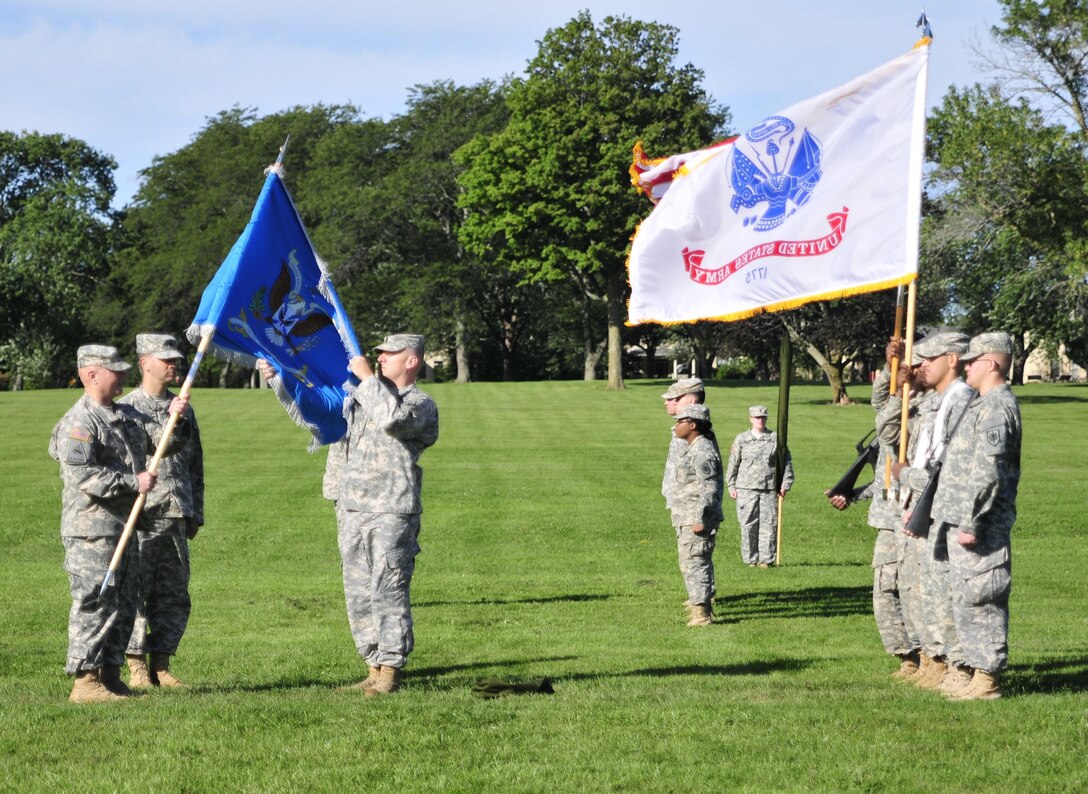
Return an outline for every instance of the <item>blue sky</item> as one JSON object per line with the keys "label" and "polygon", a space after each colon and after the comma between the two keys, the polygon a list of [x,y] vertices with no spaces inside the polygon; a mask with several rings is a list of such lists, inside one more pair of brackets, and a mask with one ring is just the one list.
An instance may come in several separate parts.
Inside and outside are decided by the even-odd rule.
{"label": "blue sky", "polygon": [[[138,172],[156,156],[184,146],[212,115],[237,104],[269,113],[300,104],[352,102],[370,116],[390,117],[402,111],[409,86],[446,78],[465,84],[522,72],[545,32],[588,8],[596,22],[613,13],[670,24],[680,29],[680,60],[704,70],[706,90],[731,109],[735,129],[744,129],[800,99],[826,91],[907,51],[918,37],[913,25],[922,5],[898,0],[780,0],[776,3],[711,0],[497,2],[489,0],[463,2],[343,0],[92,0],[0,0],[0,47],[6,68],[0,87],[0,129],[64,133],[84,140],[118,160],[116,205],[127,204],[138,185]],[[929,80],[929,105],[937,104],[949,85],[986,81],[968,47],[975,39],[987,45],[989,27],[1001,21],[997,0],[941,0],[925,5],[935,32]]]}

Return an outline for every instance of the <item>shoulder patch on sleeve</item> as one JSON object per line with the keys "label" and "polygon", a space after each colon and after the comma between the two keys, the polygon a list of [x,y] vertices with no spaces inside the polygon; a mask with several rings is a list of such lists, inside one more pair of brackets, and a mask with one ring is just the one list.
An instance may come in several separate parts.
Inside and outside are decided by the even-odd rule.
{"label": "shoulder patch on sleeve", "polygon": [[92,459],[92,451],[89,434],[86,439],[77,438],[72,434],[64,441],[62,457],[63,462],[70,465],[85,465]]}
{"label": "shoulder patch on sleeve", "polygon": [[74,425],[70,430],[68,437],[77,441],[86,442],[90,442],[91,438],[90,433]]}
{"label": "shoulder patch on sleeve", "polygon": [[997,455],[1005,452],[1007,445],[1008,429],[1002,421],[988,423],[979,429],[979,437],[985,454],[990,455]]}

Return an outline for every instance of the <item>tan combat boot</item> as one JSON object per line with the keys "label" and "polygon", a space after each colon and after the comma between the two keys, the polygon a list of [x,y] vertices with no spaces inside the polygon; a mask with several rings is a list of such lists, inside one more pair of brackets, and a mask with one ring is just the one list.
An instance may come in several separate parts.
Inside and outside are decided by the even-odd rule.
{"label": "tan combat boot", "polygon": [[925,676],[913,679],[913,683],[919,688],[929,690],[935,689],[940,685],[945,674],[948,668],[945,662],[939,659],[933,659]]}
{"label": "tan combat boot", "polygon": [[950,666],[937,691],[950,698],[965,690],[972,680],[972,673],[969,667]]}
{"label": "tan combat boot", "polygon": [[948,698],[957,702],[973,700],[994,700],[1002,698],[1002,691],[1000,685],[1000,673],[989,673],[979,669],[974,674],[969,685],[957,694],[952,695]]}
{"label": "tan combat boot", "polygon": [[711,611],[708,604],[695,604],[691,606],[690,618],[687,625],[693,627],[710,626],[712,623]]}
{"label": "tan combat boot", "polygon": [[914,683],[926,674],[933,662],[933,658],[921,653],[919,656],[918,668],[910,677],[901,679],[909,683]]}
{"label": "tan combat boot", "polygon": [[892,673],[891,677],[896,680],[905,680],[913,676],[917,673],[919,665],[918,660],[918,656],[916,652],[900,656],[901,661],[899,669]]}
{"label": "tan combat boot", "polygon": [[173,688],[180,688],[186,686],[169,671],[170,654],[162,653],[152,653],[150,656],[151,678],[153,682],[160,687]]}
{"label": "tan combat boot", "polygon": [[103,702],[125,700],[126,698],[109,690],[101,681],[99,671],[91,670],[77,673],[69,698],[69,702],[78,703]]}
{"label": "tan combat boot", "polygon": [[367,678],[360,682],[350,685],[339,687],[337,691],[350,691],[361,690],[366,691],[372,688],[379,681],[381,667],[369,667],[369,674]]}
{"label": "tan combat boot", "polygon": [[129,673],[129,687],[137,689],[145,689],[153,687],[155,685],[151,678],[146,658],[143,654],[135,655],[130,654],[126,656]]}
{"label": "tan combat boot", "polygon": [[383,665],[380,669],[378,679],[373,686],[363,689],[364,693],[366,697],[372,697],[381,695],[390,694],[397,691],[400,687],[401,669]]}
{"label": "tan combat boot", "polygon": [[106,665],[101,668],[99,675],[100,682],[108,689],[115,694],[125,697],[131,697],[136,694],[120,679],[120,665]]}

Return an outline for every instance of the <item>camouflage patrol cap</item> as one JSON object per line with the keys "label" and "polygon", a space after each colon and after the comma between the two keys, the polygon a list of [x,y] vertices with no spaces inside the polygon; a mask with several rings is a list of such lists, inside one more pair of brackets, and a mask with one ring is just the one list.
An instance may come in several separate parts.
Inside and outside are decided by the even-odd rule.
{"label": "camouflage patrol cap", "polygon": [[915,344],[913,351],[913,355],[923,359],[934,358],[951,353],[962,355],[967,352],[969,340],[968,335],[958,332],[943,332],[932,334]]}
{"label": "camouflage patrol cap", "polygon": [[111,346],[93,344],[80,346],[77,352],[77,368],[92,367],[99,367],[113,371],[122,372],[129,370],[132,366],[121,359],[117,348]]}
{"label": "camouflage patrol cap", "polygon": [[675,399],[687,394],[699,393],[704,392],[704,384],[701,378],[694,377],[679,380],[670,385],[666,392],[660,396],[664,399]]}
{"label": "camouflage patrol cap", "polygon": [[970,361],[984,354],[998,354],[1013,355],[1013,346],[1011,338],[1006,332],[988,332],[976,336],[970,340],[968,351],[961,355],[961,360]]}
{"label": "camouflage patrol cap", "polygon": [[698,420],[709,423],[710,421],[710,413],[709,408],[701,404],[692,404],[681,408],[676,415],[676,419],[689,419]]}
{"label": "camouflage patrol cap", "polygon": [[760,417],[765,418],[769,416],[767,407],[763,405],[756,405],[750,407],[748,410],[748,415],[753,418]]}
{"label": "camouflage patrol cap", "polygon": [[375,347],[374,350],[393,353],[410,348],[422,352],[424,348],[424,336],[416,334],[394,334],[386,336],[383,342]]}
{"label": "camouflage patrol cap", "polygon": [[177,341],[173,336],[162,334],[138,334],[136,338],[136,352],[138,356],[150,355],[160,359],[180,359],[184,357],[182,353],[177,350]]}

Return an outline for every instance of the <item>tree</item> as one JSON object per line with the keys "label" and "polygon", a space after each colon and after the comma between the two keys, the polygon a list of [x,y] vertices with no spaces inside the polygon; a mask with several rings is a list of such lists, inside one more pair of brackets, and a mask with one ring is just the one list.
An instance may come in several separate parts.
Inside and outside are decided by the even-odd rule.
{"label": "tree", "polygon": [[[212,117],[188,145],[173,153],[158,157],[141,173],[142,183],[123,220],[124,248],[117,254],[111,283],[96,296],[102,327],[113,329],[118,344],[129,345],[135,333],[155,329],[181,336],[190,323],[205,287],[247,224],[262,184],[264,168],[272,162],[288,134],[292,139],[285,159],[288,182],[306,172],[314,152],[324,138],[338,128],[356,123],[359,114],[352,106],[298,107],[258,119],[254,110],[236,107]],[[210,360],[201,375],[206,382],[228,368]],[[305,211],[300,207],[304,221],[309,226]]]}
{"label": "tree", "polygon": [[1084,302],[1083,240],[1088,222],[1088,179],[1084,139],[1052,123],[1024,100],[1007,100],[997,87],[976,87],[948,92],[941,107],[931,114],[929,128],[931,169],[928,186],[932,198],[923,231],[923,259],[946,290],[941,300],[951,308],[949,317],[970,334],[1001,327],[1017,339],[1015,373],[1021,378],[1026,357],[1038,345],[1053,349],[1063,342],[1073,350],[1085,345],[1086,330],[1078,309]]}
{"label": "tree", "polygon": [[[405,113],[392,119],[374,139],[382,142],[380,150],[370,142],[360,150],[368,161],[349,170],[321,155],[305,185],[305,201],[316,208],[323,227],[340,238],[351,253],[336,265],[347,301],[366,303],[366,323],[373,325],[379,311],[382,332],[409,326],[426,334],[430,349],[454,349],[458,381],[468,381],[473,340],[488,329],[474,313],[494,285],[492,268],[464,251],[457,236],[463,213],[457,206],[459,166],[453,161],[453,153],[472,138],[502,129],[507,117],[502,87],[488,81],[466,87],[443,81],[416,86],[411,90]],[[356,208],[335,218],[325,208],[330,198]],[[365,299],[367,295],[382,297],[380,307]],[[383,292],[373,292],[380,281]],[[330,190],[332,183],[342,188]]]}
{"label": "tree", "polygon": [[113,177],[116,161],[81,141],[58,134],[0,132],[0,295],[0,356],[15,373],[15,385],[55,386],[72,367],[76,347],[84,340],[88,298],[104,275],[113,244],[114,214],[110,207],[115,188]]}
{"label": "tree", "polygon": [[[598,29],[588,12],[582,12],[566,25],[546,33],[524,77],[512,81],[508,97],[510,121],[500,133],[468,143],[458,156],[467,168],[460,178],[465,191],[460,203],[467,213],[460,234],[467,250],[501,265],[531,282],[570,280],[587,300],[606,304],[609,388],[622,388],[622,332],[625,310],[627,241],[647,206],[630,186],[627,174],[633,146],[641,137],[652,150],[683,151],[706,145],[722,135],[729,116],[701,89],[702,72],[689,65],[675,67],[678,37],[676,28],[619,17],[607,17]],[[594,339],[583,343],[586,377],[593,372]],[[587,314],[587,330],[593,325]]]}
{"label": "tree", "polygon": [[1045,109],[1055,107],[1067,113],[1082,135],[1088,135],[1088,14],[1088,4],[1080,0],[999,0],[1003,8],[1002,25],[991,27],[992,39],[1003,48],[994,51],[976,50],[986,66],[1001,76],[1005,95],[1011,97],[1032,96]]}
{"label": "tree", "polygon": [[824,373],[832,390],[832,403],[838,405],[850,404],[844,371],[848,364],[860,358],[871,358],[878,348],[882,348],[891,334],[895,308],[895,292],[881,291],[839,300],[815,302],[777,315],[794,344],[808,353]]}

